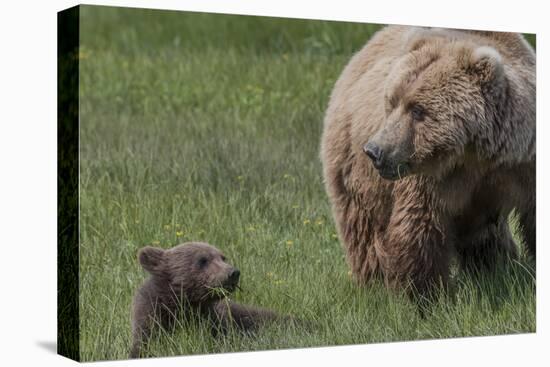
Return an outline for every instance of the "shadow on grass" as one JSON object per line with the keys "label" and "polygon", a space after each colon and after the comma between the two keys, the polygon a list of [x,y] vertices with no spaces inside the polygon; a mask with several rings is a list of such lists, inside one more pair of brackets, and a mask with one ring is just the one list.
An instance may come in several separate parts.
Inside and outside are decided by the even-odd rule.
{"label": "shadow on grass", "polygon": [[471,302],[484,303],[494,311],[501,309],[503,305],[512,300],[525,299],[530,294],[535,294],[536,290],[536,272],[532,263],[528,259],[524,259],[504,261],[498,264],[497,268],[490,271],[479,272],[473,271],[465,271],[456,278],[456,290],[460,295],[468,294]]}

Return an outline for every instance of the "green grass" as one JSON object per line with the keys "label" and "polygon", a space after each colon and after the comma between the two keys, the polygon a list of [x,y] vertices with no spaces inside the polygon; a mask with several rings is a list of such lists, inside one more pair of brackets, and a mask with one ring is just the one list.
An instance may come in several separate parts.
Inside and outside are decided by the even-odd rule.
{"label": "green grass", "polygon": [[528,332],[535,331],[535,282],[526,260],[501,268],[496,274],[474,279],[460,273],[455,276],[456,294],[436,302],[427,318],[420,318],[413,305],[402,296],[388,293],[379,283],[360,288],[351,282],[323,186],[318,153],[323,116],[332,86],[351,55],[379,28],[373,25],[123,9],[84,7],[82,11],[80,96],[81,126],[80,197],[81,201],[80,266],[81,353],[83,361],[127,358],[130,342],[130,307],[133,294],[147,275],[137,264],[136,253],[141,246],[152,243],[165,248],[189,240],[207,241],[221,248],[242,273],[242,290],[233,295],[236,301],[263,306],[311,320],[317,325],[314,329],[268,327],[253,338],[234,334],[215,339],[197,321],[171,335],[161,335],[153,340],[149,352],[156,356],[380,342]]}

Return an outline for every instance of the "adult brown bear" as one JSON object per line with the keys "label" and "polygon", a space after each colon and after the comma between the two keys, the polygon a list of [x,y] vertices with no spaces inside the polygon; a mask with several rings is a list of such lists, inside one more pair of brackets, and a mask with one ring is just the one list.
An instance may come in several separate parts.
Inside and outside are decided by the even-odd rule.
{"label": "adult brown bear", "polygon": [[509,214],[516,208],[527,250],[535,257],[535,53],[520,34],[388,26],[379,32],[352,58],[335,85],[326,115],[321,150],[325,181],[335,220],[355,279],[362,284],[380,275],[388,286],[413,289],[425,295],[448,279],[450,258],[456,254],[463,267],[478,269],[491,267],[501,255],[516,256],[516,248],[508,224]]}

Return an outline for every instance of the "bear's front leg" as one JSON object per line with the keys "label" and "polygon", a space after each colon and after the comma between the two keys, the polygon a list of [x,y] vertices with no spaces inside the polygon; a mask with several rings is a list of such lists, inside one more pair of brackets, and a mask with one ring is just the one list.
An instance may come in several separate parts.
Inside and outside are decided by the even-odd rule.
{"label": "bear's front leg", "polygon": [[524,167],[523,172],[521,172],[521,179],[520,183],[523,190],[520,196],[521,200],[517,204],[517,210],[519,214],[519,222],[523,239],[528,253],[536,262],[536,165],[534,157],[533,161]]}
{"label": "bear's front leg", "polygon": [[225,330],[232,325],[245,332],[252,332],[257,330],[260,326],[270,322],[274,322],[280,320],[284,320],[291,319],[285,316],[281,316],[270,310],[257,307],[238,304],[228,300],[220,300],[215,306],[214,311],[222,329]]}
{"label": "bear's front leg", "polygon": [[536,209],[534,201],[531,206],[526,209],[523,209],[521,213],[519,219],[524,242],[528,252],[531,257],[536,261]]}
{"label": "bear's front leg", "polygon": [[147,345],[151,332],[151,325],[149,320],[145,318],[141,318],[141,319],[133,321],[132,334],[132,344],[129,356],[130,359],[137,358],[141,358],[143,348]]}
{"label": "bear's front leg", "polygon": [[459,262],[462,269],[474,274],[482,273],[488,271],[493,271],[498,268],[498,264],[517,258],[517,249],[509,228],[508,219],[508,213],[504,213],[499,216],[496,215],[497,219],[492,223],[487,224],[472,234],[465,237],[460,237],[457,239],[456,248]]}
{"label": "bear's front leg", "polygon": [[428,298],[441,286],[446,286],[449,274],[450,248],[449,240],[444,230],[444,220],[437,210],[429,205],[419,201],[413,196],[408,196],[406,200],[401,201],[398,207],[394,207],[384,241],[378,252],[381,259],[386,285],[393,288],[405,289],[410,296],[418,296],[422,299]]}

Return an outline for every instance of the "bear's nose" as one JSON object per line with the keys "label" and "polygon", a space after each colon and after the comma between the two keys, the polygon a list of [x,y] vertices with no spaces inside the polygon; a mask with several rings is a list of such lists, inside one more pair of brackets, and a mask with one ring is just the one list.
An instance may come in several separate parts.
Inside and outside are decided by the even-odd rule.
{"label": "bear's nose", "polygon": [[238,281],[239,277],[240,277],[240,273],[239,269],[234,268],[231,272],[229,276],[229,279],[234,282]]}
{"label": "bear's nose", "polygon": [[373,164],[376,169],[380,169],[382,166],[383,152],[378,145],[375,144],[371,142],[369,142],[363,146],[363,150],[368,157],[372,160]]}

